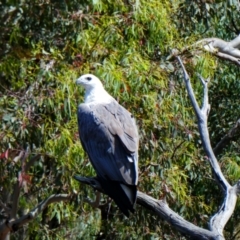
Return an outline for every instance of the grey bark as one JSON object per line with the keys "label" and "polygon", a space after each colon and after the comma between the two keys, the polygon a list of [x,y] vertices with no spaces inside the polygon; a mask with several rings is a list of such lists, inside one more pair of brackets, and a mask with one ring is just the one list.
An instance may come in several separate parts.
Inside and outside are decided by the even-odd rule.
{"label": "grey bark", "polygon": [[198,53],[203,50],[208,52],[212,54],[221,59],[229,61],[233,63],[238,66],[240,66],[240,49],[239,51],[240,45],[240,35],[237,36],[237,37],[232,40],[228,42],[218,38],[206,38],[198,41],[192,45],[188,46],[184,48],[180,51],[173,49],[171,54],[167,57],[167,60],[174,59],[178,55],[183,55],[186,53],[192,52],[194,55]]}
{"label": "grey bark", "polygon": [[[158,200],[146,194],[139,191],[138,190],[137,197],[137,203],[145,208],[150,210],[174,227],[175,229],[184,234],[190,236],[194,239],[199,240],[220,240],[225,239],[220,235],[215,233],[209,230],[201,228],[197,226],[186,220],[169,208],[168,204],[163,200]],[[104,193],[100,183],[98,182],[96,178],[87,177],[75,176],[75,179],[82,183],[89,185],[98,191]]]}
{"label": "grey bark", "polygon": [[[224,240],[223,231],[225,226],[232,215],[235,208],[236,203],[238,194],[240,189],[240,185],[239,182],[232,186],[228,182],[222,172],[212,147],[210,141],[207,123],[207,120],[210,109],[210,106],[208,100],[208,82],[210,81],[203,79],[200,75],[200,79],[204,88],[203,101],[202,107],[200,108],[195,98],[191,84],[189,76],[180,58],[181,57],[176,57],[181,65],[184,74],[184,78],[188,94],[198,120],[198,126],[202,144],[213,172],[216,180],[218,184],[223,190],[224,196],[223,202],[217,213],[210,219],[209,227],[212,232],[216,235],[221,236]],[[235,40],[234,44],[237,45]]]}

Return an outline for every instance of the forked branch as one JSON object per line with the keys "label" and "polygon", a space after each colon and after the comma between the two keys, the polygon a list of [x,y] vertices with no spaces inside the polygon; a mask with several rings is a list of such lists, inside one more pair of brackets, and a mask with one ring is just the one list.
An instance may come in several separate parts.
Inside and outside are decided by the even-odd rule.
{"label": "forked branch", "polygon": [[230,186],[223,174],[221,170],[210,143],[210,139],[207,124],[207,120],[210,109],[210,106],[208,102],[208,84],[207,86],[208,81],[205,81],[202,77],[200,78],[204,88],[203,104],[201,108],[199,106],[195,97],[191,84],[189,76],[180,58],[181,57],[177,57],[178,60],[181,65],[184,74],[184,78],[188,94],[198,120],[198,126],[201,139],[203,147],[207,155],[208,159],[210,163],[216,179],[217,183],[221,186],[223,190],[227,190]]}
{"label": "forked branch", "polygon": [[[222,187],[224,195],[224,199],[222,205],[217,213],[211,218],[210,223],[210,229],[213,233],[218,234],[220,238],[224,239],[223,235],[223,231],[225,226],[229,219],[232,215],[235,208],[236,203],[237,199],[237,195],[239,192],[240,186],[239,182],[232,187],[228,182],[224,176],[219,165],[211,145],[209,135],[207,124],[207,118],[210,110],[210,106],[208,102],[208,79],[207,81],[200,77],[202,83],[204,88],[203,104],[201,108],[199,106],[194,96],[194,93],[191,84],[189,76],[179,56],[177,58],[181,66],[184,74],[184,78],[188,94],[191,101],[197,117],[198,121],[198,126],[201,139],[203,147],[207,156],[212,170],[214,174],[216,180],[218,184]],[[235,41],[235,46],[237,46]]]}

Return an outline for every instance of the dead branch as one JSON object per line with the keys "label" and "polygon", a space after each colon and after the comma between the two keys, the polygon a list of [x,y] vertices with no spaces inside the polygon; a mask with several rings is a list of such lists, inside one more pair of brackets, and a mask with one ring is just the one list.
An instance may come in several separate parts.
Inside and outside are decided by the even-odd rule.
{"label": "dead branch", "polygon": [[[203,104],[201,108],[199,106],[195,98],[193,90],[191,84],[189,76],[180,58],[181,57],[176,57],[181,65],[184,74],[184,78],[188,94],[198,120],[198,126],[202,144],[206,154],[207,154],[208,160],[217,182],[222,188],[224,195],[223,203],[218,212],[211,218],[210,223],[210,229],[213,233],[218,234],[220,238],[224,239],[223,235],[223,231],[225,226],[229,219],[232,215],[235,208],[236,203],[237,199],[237,195],[240,187],[238,183],[233,186],[230,185],[224,176],[219,165],[211,145],[209,135],[207,124],[207,120],[210,109],[210,106],[208,102],[208,80],[204,80],[201,76],[200,78],[204,89]],[[236,45],[236,41],[234,44]]]}
{"label": "dead branch", "polygon": [[193,44],[184,48],[180,51],[175,49],[173,49],[171,53],[167,58],[167,60],[170,60],[175,59],[176,56],[182,56],[188,54],[190,52],[195,55],[200,53],[198,52],[201,51],[205,51],[223,60],[226,60],[231,62],[238,66],[240,66],[240,35],[237,36],[237,37],[232,40],[228,42],[218,38],[205,38],[201,40],[200,40]]}
{"label": "dead branch", "polygon": [[35,218],[49,205],[53,203],[65,201],[70,201],[73,197],[75,195],[71,194],[55,194],[53,195],[52,195],[40,203],[33,209],[23,216],[19,218],[15,219],[12,219],[1,224],[0,227],[0,238],[1,240],[5,239],[5,238],[10,231],[15,231],[17,230],[24,225],[31,221]]}
{"label": "dead branch", "polygon": [[[197,240],[214,240],[218,239],[218,235],[208,230],[198,227],[190,222],[187,221],[175,212],[169,208],[168,204],[163,200],[158,200],[154,198],[149,196],[146,194],[139,191],[138,190],[137,197],[137,203],[147,209],[152,211],[170,224],[180,232],[184,234],[186,234],[192,237]],[[74,176],[75,179],[84,184],[90,185],[93,188],[98,191],[103,192],[101,185],[96,178],[76,176]]]}

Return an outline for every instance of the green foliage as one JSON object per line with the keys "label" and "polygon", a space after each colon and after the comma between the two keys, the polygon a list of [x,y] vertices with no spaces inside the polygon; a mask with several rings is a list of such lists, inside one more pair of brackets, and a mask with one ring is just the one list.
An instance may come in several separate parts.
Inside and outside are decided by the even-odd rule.
{"label": "green foliage", "polygon": [[239,34],[239,19],[238,17],[239,5],[238,1],[232,0],[228,0],[224,1],[220,0],[214,1],[211,0],[207,1],[201,1],[199,0],[195,1],[187,0],[182,1],[176,1],[178,9],[177,14],[177,18],[174,19],[178,27],[179,25],[180,34],[185,37],[189,37],[189,35],[193,34],[196,36],[204,34],[205,37],[217,37],[228,40],[232,39],[236,34]]}
{"label": "green foliage", "polygon": [[[214,5],[196,1],[161,1],[157,0],[129,1],[98,0],[90,1],[24,1],[18,2],[7,0],[0,7],[1,19],[5,24],[2,29],[0,52],[0,125],[1,129],[0,158],[0,171],[4,173],[0,179],[0,195],[3,202],[12,194],[14,185],[18,182],[23,165],[18,157],[22,149],[30,149],[25,164],[31,164],[25,176],[25,186],[20,193],[18,217],[32,209],[40,202],[52,194],[78,192],[78,199],[69,203],[60,203],[51,205],[40,215],[27,226],[27,239],[94,239],[96,235],[103,234],[106,239],[177,239],[179,234],[173,231],[170,227],[148,211],[137,206],[136,214],[126,219],[112,202],[108,221],[103,221],[101,214],[83,201],[86,196],[94,198],[95,194],[89,187],[80,185],[72,178],[74,174],[94,177],[95,173],[79,142],[76,115],[77,104],[83,100],[83,90],[75,87],[75,80],[80,74],[92,72],[101,78],[107,90],[136,117],[140,135],[139,168],[139,189],[158,199],[165,197],[172,208],[186,218],[201,226],[206,226],[209,217],[217,208],[221,202],[218,196],[219,189],[215,185],[210,168],[204,156],[197,128],[195,116],[182,81],[182,74],[175,61],[166,61],[170,49],[177,47],[181,48],[202,37],[201,33],[209,27],[204,37],[215,35],[222,37],[227,35],[225,23],[229,22],[229,11],[236,5],[219,1]],[[209,127],[214,146],[234,123],[237,119],[240,105],[238,100],[239,88],[237,75],[239,70],[233,66],[227,66],[204,52],[188,58],[185,63],[190,76],[199,104],[202,99],[202,87],[196,73],[206,78],[211,76],[210,89],[211,113],[209,117]],[[229,146],[222,155],[221,164],[224,172],[231,182],[237,181],[239,174],[239,142],[237,138],[233,145]],[[234,224],[239,220],[235,215],[227,228],[229,236],[234,233]],[[227,4],[227,9],[222,18],[222,4]],[[107,197],[103,196],[102,203],[107,202]],[[18,232],[11,236],[18,239]],[[3,195],[8,192],[8,196]]]}

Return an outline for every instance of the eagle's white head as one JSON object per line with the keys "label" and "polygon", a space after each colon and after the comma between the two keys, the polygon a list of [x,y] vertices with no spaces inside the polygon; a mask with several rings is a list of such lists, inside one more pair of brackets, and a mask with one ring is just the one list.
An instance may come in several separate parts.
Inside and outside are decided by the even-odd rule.
{"label": "eagle's white head", "polygon": [[82,85],[85,89],[85,103],[109,103],[113,99],[105,90],[103,86],[103,85],[99,79],[99,78],[92,74],[86,74],[81,76],[76,80],[76,84],[78,85]]}
{"label": "eagle's white head", "polygon": [[81,85],[87,90],[89,90],[95,88],[103,88],[103,86],[100,80],[95,75],[91,74],[86,74],[81,76],[76,80],[76,84]]}

